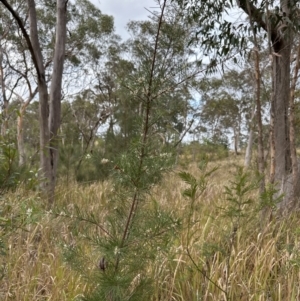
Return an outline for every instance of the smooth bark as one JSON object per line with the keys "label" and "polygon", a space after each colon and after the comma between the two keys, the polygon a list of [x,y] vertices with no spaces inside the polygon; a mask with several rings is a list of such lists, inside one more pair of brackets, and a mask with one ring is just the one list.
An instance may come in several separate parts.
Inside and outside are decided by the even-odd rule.
{"label": "smooth bark", "polygon": [[7,129],[8,125],[8,100],[6,96],[5,83],[4,75],[3,60],[3,50],[1,44],[0,47],[0,80],[2,99],[2,115],[1,132],[1,136],[5,136],[6,134]]}
{"label": "smooth bark", "polygon": [[26,154],[24,144],[24,139],[23,124],[26,107],[22,106],[17,118],[17,140],[19,159],[19,166],[21,166],[25,164],[26,160]]}
{"label": "smooth bark", "polygon": [[43,60],[42,52],[40,46],[38,35],[35,2],[34,0],[28,0],[28,6],[30,29],[30,39],[32,46],[33,50],[33,54],[35,58],[38,75],[39,104],[39,113],[40,135],[40,175],[42,182],[42,189],[46,192],[48,197],[50,192],[51,173],[51,169],[49,149],[49,142],[50,136],[48,124],[49,109],[48,100],[48,91],[47,84],[45,78],[45,70]]}
{"label": "smooth bark", "polygon": [[249,124],[249,133],[247,146],[245,154],[245,158],[244,165],[246,168],[249,168],[251,164],[252,156],[252,152],[254,136],[254,124],[253,124],[255,116],[256,108],[255,110],[255,106],[252,111],[251,118]]}
{"label": "smooth bark", "polygon": [[66,35],[67,11],[67,0],[57,0],[57,12],[56,35],[55,49],[54,53],[53,66],[52,78],[50,90],[50,116],[49,120],[50,138],[50,165],[51,170],[50,189],[50,199],[52,203],[54,200],[54,194],[56,181],[58,158],[58,147],[59,143],[58,136],[58,131],[60,126],[61,120],[61,97],[63,68],[65,55]]}
{"label": "smooth bark", "polygon": [[32,92],[34,93],[30,92],[30,95],[26,101],[24,100],[19,96],[20,101],[21,103],[20,108],[17,119],[17,142],[19,157],[19,166],[25,165],[26,161],[26,154],[24,140],[24,117],[28,106],[36,95],[38,91],[38,87]]}
{"label": "smooth bark", "polygon": [[[37,21],[35,0],[27,0],[28,5],[29,27],[29,35],[23,22],[17,13],[6,0],[0,0],[12,15],[18,24],[27,43],[28,48],[30,52],[33,63],[37,73],[37,77],[39,97],[39,111],[40,133],[40,172],[42,188],[48,199],[49,204],[54,203],[54,194],[57,166],[58,149],[57,148],[57,133],[60,123],[60,112],[62,77],[64,57],[66,37],[66,22],[67,6],[68,0],[57,0],[57,16],[56,39],[54,54],[52,80],[50,92],[50,121],[49,118],[49,100],[48,89],[45,77],[45,67],[42,52],[39,41],[37,26]],[[50,142],[50,130],[52,139]]]}
{"label": "smooth bark", "polygon": [[239,126],[237,126],[233,128],[234,134],[234,147],[235,155],[238,155],[239,153],[239,142],[240,144],[239,139],[240,133]]}

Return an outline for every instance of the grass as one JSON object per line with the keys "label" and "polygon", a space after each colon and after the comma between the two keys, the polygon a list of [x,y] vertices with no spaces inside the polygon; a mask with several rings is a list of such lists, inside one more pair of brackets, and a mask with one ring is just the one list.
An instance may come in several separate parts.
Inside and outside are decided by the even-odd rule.
{"label": "grass", "polygon": [[[191,203],[181,195],[186,186],[179,178],[176,172],[167,174],[160,186],[154,187],[151,196],[158,200],[162,208],[175,211],[177,215],[182,217],[182,229],[176,236],[168,253],[158,250],[154,264],[148,267],[147,272],[154,280],[152,301],[238,300],[243,301],[277,300],[300,300],[300,222],[299,213],[295,212],[287,218],[274,218],[262,230],[257,211],[257,191],[252,191],[249,195],[255,202],[244,209],[247,214],[241,218],[237,229],[233,229],[233,220],[224,214],[229,205],[224,192],[224,185],[229,185],[234,176],[233,160],[210,163],[220,167],[211,178],[205,191],[195,202],[192,214],[187,218]],[[68,214],[45,211],[37,193],[25,191],[20,188],[17,192],[6,194],[4,204],[7,216],[18,217],[19,224],[14,224],[6,228],[2,227],[0,234],[5,244],[6,254],[1,255],[2,277],[0,287],[0,300],[28,301],[47,300],[51,301],[78,300],[80,296],[93,289],[93,285],[88,280],[89,271],[96,271],[99,256],[92,244],[88,244],[82,239],[88,230],[83,221],[76,220],[76,206],[93,213],[104,222],[108,211],[109,198],[113,192],[109,183],[99,183],[88,185],[80,185],[74,182],[59,185],[57,192],[57,208],[68,208]],[[80,246],[86,255],[86,259],[82,264],[86,274],[74,269],[65,262],[64,245],[73,245]],[[190,174],[197,175],[199,171],[194,164],[188,167]],[[99,229],[95,229],[99,236],[103,234]]]}

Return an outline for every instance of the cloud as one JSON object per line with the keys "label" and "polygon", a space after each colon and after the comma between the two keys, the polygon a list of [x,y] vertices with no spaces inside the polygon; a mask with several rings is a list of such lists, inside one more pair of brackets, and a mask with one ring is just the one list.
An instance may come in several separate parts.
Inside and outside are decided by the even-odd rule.
{"label": "cloud", "polygon": [[154,0],[142,0],[144,1],[138,0],[90,0],[95,5],[105,14],[112,15],[114,18],[116,30],[116,33],[120,35],[124,39],[128,38],[129,36],[126,29],[126,25],[129,21],[134,20],[146,20],[150,13],[145,9],[153,10],[151,9],[158,6]]}

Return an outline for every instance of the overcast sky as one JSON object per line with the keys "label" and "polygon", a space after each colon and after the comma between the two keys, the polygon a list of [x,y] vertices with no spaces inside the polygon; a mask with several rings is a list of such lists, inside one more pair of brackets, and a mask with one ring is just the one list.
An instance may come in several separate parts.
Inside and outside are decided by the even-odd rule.
{"label": "overcast sky", "polygon": [[132,20],[146,20],[149,13],[146,9],[153,10],[154,7],[157,7],[157,3],[153,0],[91,0],[91,2],[95,4],[100,9],[102,13],[114,16],[114,18],[116,33],[120,35],[124,39],[128,38],[129,36],[125,28],[127,23]]}

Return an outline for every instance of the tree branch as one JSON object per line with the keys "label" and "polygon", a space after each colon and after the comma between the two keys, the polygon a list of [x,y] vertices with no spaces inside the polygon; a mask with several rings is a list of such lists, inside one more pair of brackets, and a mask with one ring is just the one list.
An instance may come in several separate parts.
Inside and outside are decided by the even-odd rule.
{"label": "tree branch", "polygon": [[266,32],[269,32],[271,39],[273,43],[274,50],[276,51],[277,47],[276,46],[281,43],[281,38],[279,33],[277,29],[269,26],[267,25],[269,24],[264,21],[264,16],[263,12],[256,7],[252,2],[252,1],[245,0],[242,0],[238,1],[238,6],[249,16],[251,16],[253,22],[257,23],[259,27],[263,28]]}
{"label": "tree branch", "polygon": [[23,22],[18,14],[6,0],[0,0],[0,1],[7,9],[11,14],[17,23],[22,32],[25,39],[27,43],[29,51],[30,51],[31,55],[35,68],[37,72],[38,78],[41,78],[42,76],[38,66],[37,58],[36,58],[32,44],[29,36],[24,26]]}

